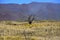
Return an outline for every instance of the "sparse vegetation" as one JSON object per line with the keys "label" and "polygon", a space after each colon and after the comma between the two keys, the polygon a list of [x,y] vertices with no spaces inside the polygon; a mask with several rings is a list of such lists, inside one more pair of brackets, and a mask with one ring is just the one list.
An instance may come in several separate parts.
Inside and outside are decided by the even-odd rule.
{"label": "sparse vegetation", "polygon": [[[60,20],[59,22],[57,21],[52,22],[48,21],[49,22],[46,21],[42,22],[38,21],[40,22],[33,22],[30,26],[30,24],[27,23],[29,22],[18,22],[8,21],[4,22],[6,21],[1,21],[0,26],[0,39],[3,40],[3,39],[8,40],[60,40]],[[8,24],[8,25],[7,26],[7,24]],[[10,26],[10,24],[11,24],[11,25]],[[15,24],[17,25],[14,25]]]}
{"label": "sparse vegetation", "polygon": [[30,23],[31,25],[34,19],[34,16],[32,15],[31,14],[28,18],[29,25]]}

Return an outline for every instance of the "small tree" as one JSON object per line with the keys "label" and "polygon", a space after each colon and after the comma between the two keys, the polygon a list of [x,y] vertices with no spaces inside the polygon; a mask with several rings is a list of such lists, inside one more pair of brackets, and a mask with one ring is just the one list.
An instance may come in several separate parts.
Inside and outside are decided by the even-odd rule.
{"label": "small tree", "polygon": [[34,19],[34,16],[32,15],[31,14],[28,18],[29,25],[30,23],[31,25]]}

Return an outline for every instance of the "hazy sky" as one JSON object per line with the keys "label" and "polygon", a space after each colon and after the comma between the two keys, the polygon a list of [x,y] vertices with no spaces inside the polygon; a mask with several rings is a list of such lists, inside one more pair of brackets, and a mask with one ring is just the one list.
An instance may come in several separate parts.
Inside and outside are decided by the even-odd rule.
{"label": "hazy sky", "polygon": [[0,0],[0,3],[14,3],[21,4],[26,3],[37,2],[49,2],[56,3],[60,3],[60,0]]}

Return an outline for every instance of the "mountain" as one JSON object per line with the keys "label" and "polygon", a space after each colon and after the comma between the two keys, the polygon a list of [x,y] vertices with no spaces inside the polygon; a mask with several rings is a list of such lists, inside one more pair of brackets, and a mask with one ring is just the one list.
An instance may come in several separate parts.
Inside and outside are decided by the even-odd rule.
{"label": "mountain", "polygon": [[21,20],[19,21],[23,20],[23,21],[28,19],[29,14],[30,15],[34,15],[35,16],[35,20],[60,20],[60,4],[53,3],[49,3],[35,2],[31,2],[33,3],[25,4],[0,4],[0,20],[19,20],[17,21]]}

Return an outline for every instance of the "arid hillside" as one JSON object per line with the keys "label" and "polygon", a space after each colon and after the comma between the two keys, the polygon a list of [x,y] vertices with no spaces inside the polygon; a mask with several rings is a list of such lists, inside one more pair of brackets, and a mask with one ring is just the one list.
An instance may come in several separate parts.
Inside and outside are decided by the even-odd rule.
{"label": "arid hillside", "polygon": [[43,3],[33,2],[29,4],[0,4],[0,20],[12,20],[23,21],[27,20],[27,17],[31,14],[36,16],[36,19],[34,20],[60,20],[60,4],[56,3]]}

